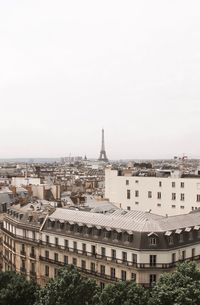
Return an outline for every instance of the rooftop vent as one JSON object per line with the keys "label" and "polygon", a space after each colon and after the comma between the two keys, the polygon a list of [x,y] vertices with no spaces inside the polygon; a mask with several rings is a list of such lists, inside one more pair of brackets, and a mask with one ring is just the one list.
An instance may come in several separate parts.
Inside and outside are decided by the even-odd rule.
{"label": "rooftop vent", "polygon": [[121,213],[121,215],[124,215],[128,213],[127,211],[123,210]]}

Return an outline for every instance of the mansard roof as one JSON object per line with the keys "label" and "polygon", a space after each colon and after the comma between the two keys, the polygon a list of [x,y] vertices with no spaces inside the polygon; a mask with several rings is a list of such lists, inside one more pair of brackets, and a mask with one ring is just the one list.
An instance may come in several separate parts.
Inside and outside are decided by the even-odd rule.
{"label": "mansard roof", "polygon": [[110,228],[114,230],[118,230],[142,232],[163,232],[175,230],[182,228],[187,228],[194,227],[200,226],[200,211],[193,213],[182,215],[171,216],[167,217],[154,214],[147,212],[137,211],[117,210],[112,213],[103,214],[99,213],[95,213],[83,211],[79,211],[60,208],[58,208],[47,218],[58,220],[63,220],[70,223],[70,222],[79,224],[86,225],[94,226],[100,228]]}

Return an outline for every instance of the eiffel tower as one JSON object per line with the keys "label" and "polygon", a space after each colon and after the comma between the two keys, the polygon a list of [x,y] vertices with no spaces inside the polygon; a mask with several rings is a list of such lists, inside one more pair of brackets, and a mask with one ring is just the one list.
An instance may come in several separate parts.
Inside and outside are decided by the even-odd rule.
{"label": "eiffel tower", "polygon": [[101,147],[100,156],[98,160],[101,161],[108,162],[108,158],[107,158],[105,149],[104,136],[104,129],[102,129],[102,142]]}

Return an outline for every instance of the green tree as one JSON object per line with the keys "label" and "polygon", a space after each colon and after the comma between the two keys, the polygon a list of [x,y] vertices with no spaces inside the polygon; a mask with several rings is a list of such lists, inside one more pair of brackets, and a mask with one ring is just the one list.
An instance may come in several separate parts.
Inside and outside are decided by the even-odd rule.
{"label": "green tree", "polygon": [[167,273],[163,274],[152,290],[151,296],[149,304],[152,305],[195,305],[200,305],[200,272],[197,268],[196,263],[192,262],[185,262],[178,265],[177,269],[172,273]]}
{"label": "green tree", "polygon": [[14,272],[9,271],[5,272],[0,272],[0,305],[33,305],[36,299],[36,292],[38,288],[37,284],[34,282],[30,282],[26,280],[24,276],[21,275]]}
{"label": "green tree", "polygon": [[99,305],[146,305],[148,302],[148,291],[145,291],[144,287],[139,286],[133,281],[122,281],[117,283],[108,285],[104,288],[100,296],[99,301]]}
{"label": "green tree", "polygon": [[36,305],[94,305],[96,304],[99,291],[99,288],[94,280],[82,277],[81,275],[74,266],[71,265],[64,268],[58,269],[58,276],[54,279],[50,279],[46,286],[39,291],[37,300]]}

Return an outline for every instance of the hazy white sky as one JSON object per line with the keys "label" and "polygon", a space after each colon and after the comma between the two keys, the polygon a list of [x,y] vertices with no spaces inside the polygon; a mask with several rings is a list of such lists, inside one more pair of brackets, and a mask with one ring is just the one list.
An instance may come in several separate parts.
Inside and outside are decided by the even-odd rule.
{"label": "hazy white sky", "polygon": [[99,157],[101,128],[104,127],[107,154],[109,158],[136,158],[171,157],[185,153],[189,156],[200,157],[200,1],[176,0],[161,1],[145,0],[118,1],[74,0],[55,1],[47,0],[22,1],[0,0],[0,157],[55,157],[87,154],[88,157]]}

